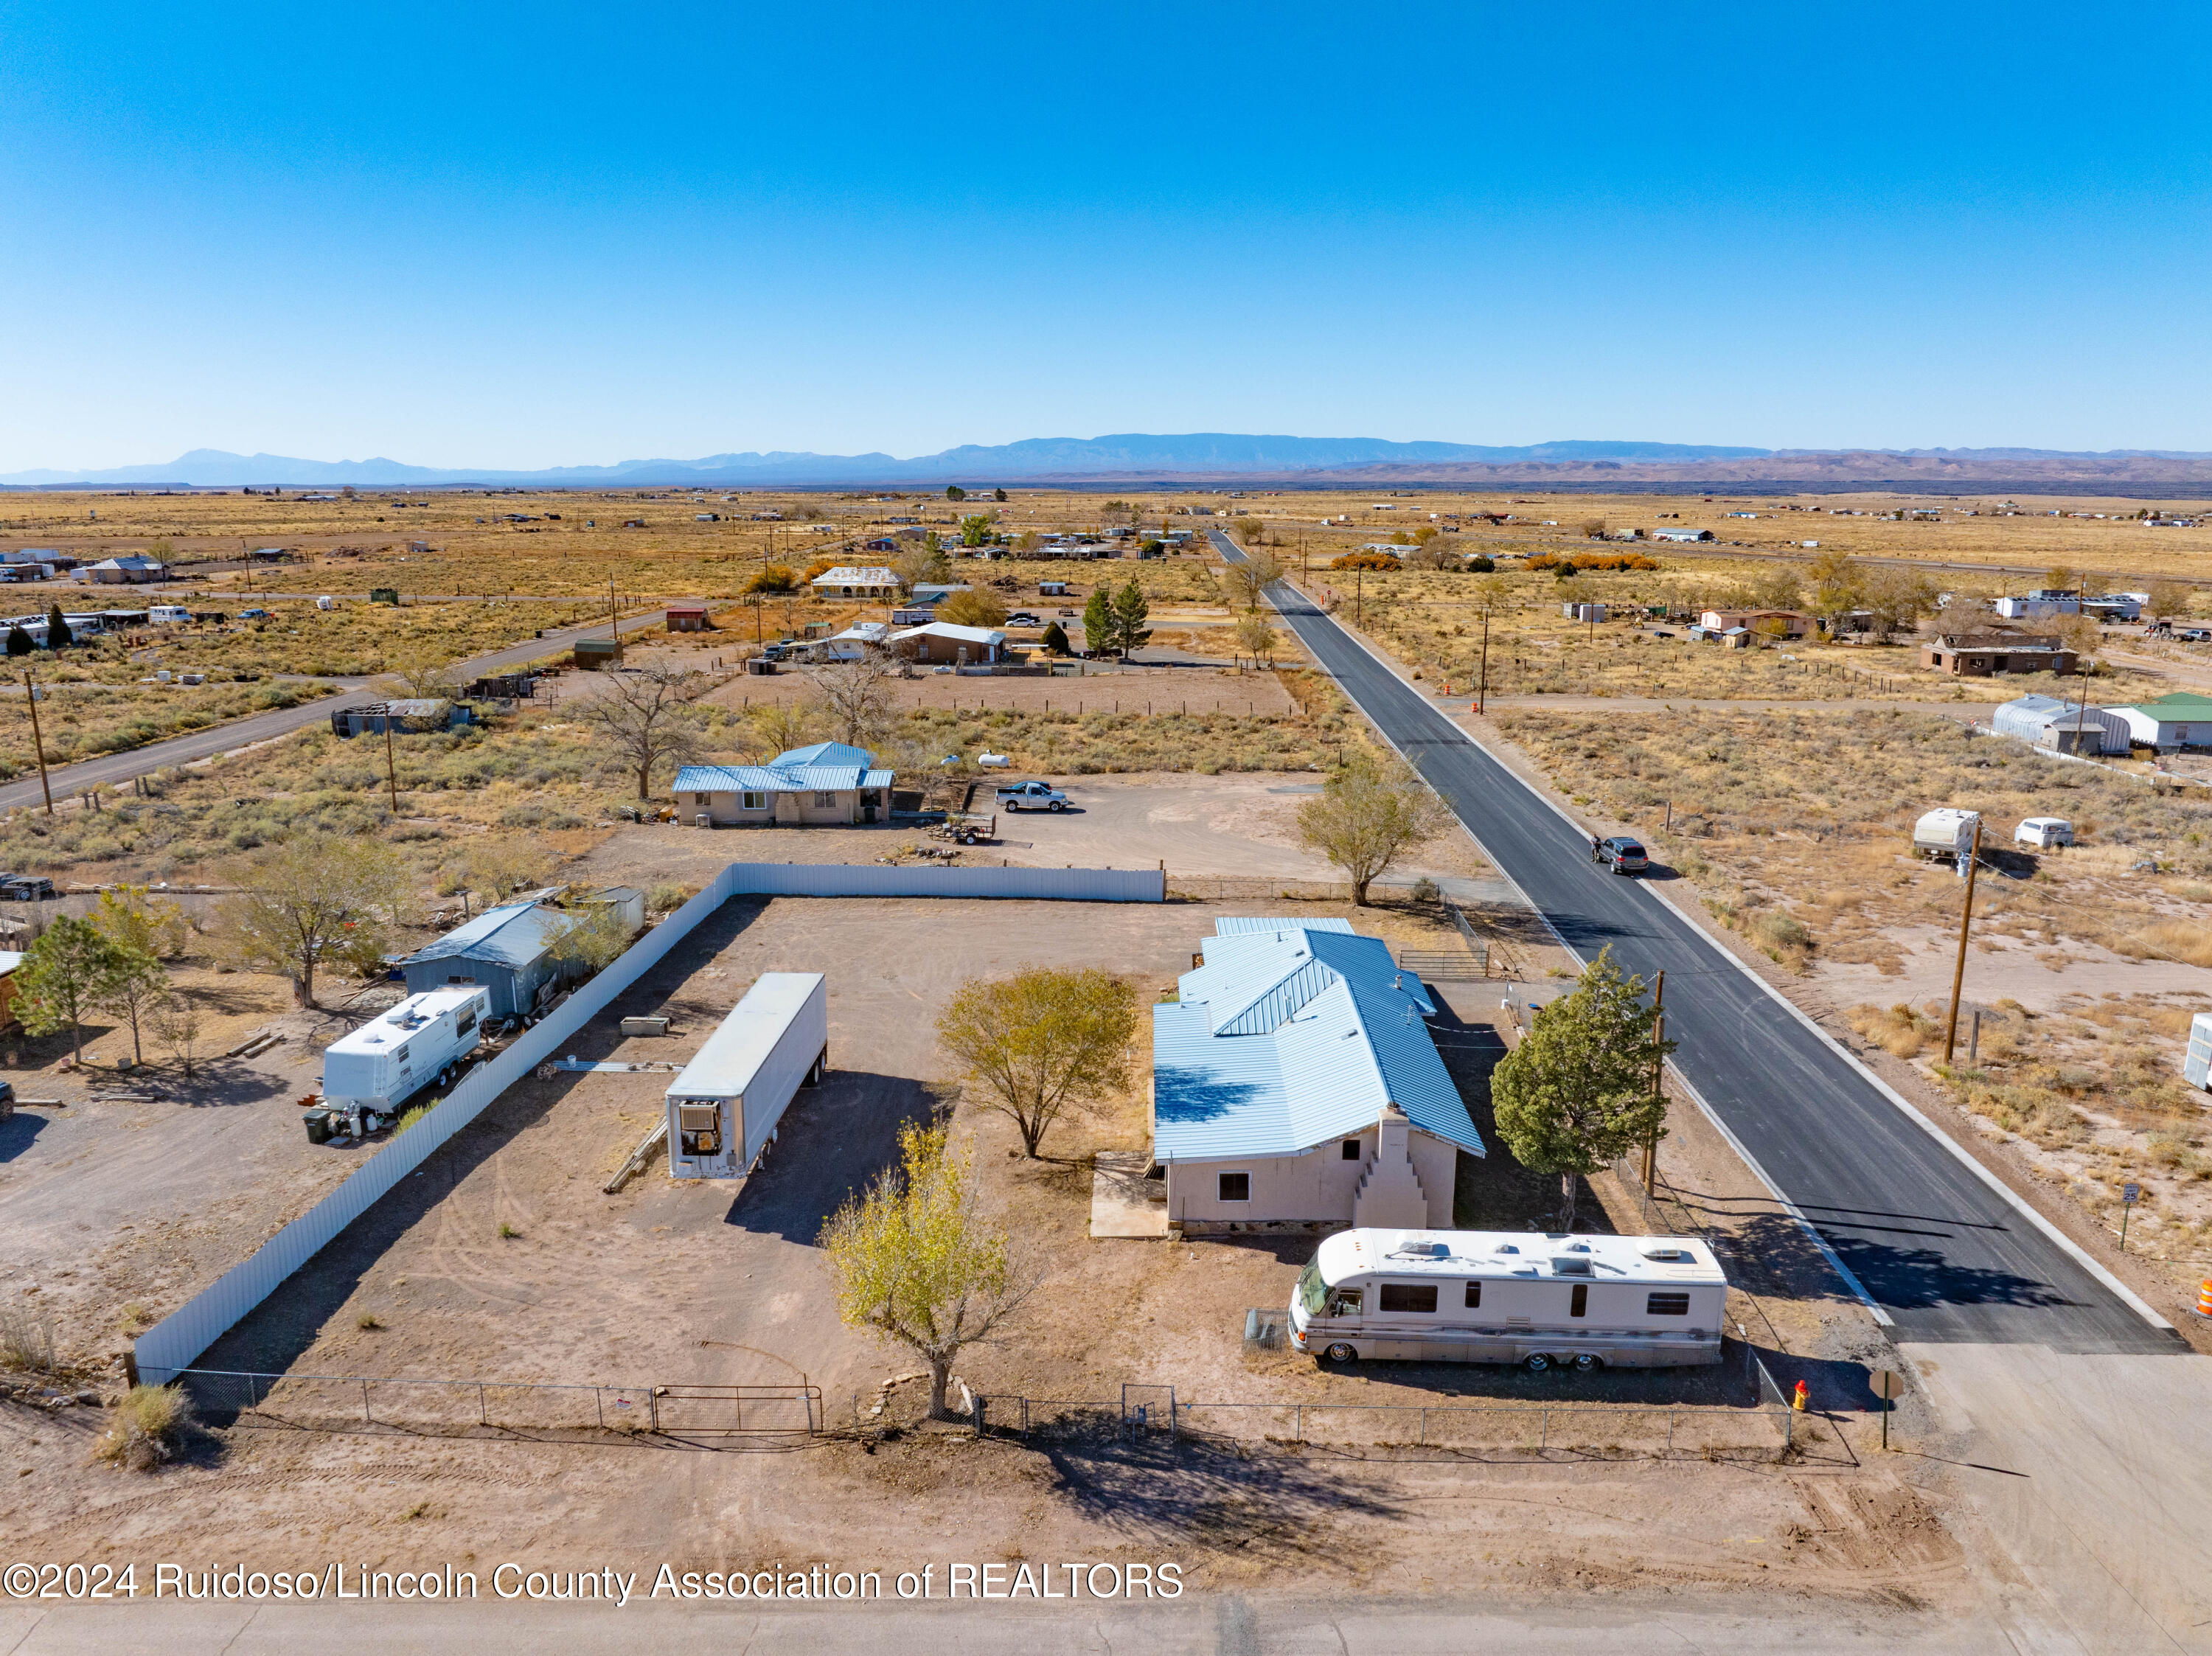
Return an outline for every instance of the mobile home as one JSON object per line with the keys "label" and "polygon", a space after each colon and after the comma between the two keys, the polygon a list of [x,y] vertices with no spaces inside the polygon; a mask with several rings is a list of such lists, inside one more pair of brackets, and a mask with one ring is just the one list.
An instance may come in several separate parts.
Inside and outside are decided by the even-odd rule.
{"label": "mobile home", "polygon": [[798,1087],[817,1083],[827,1067],[826,978],[819,973],[763,973],[665,1092],[672,1178],[731,1180],[744,1176],[758,1162]]}
{"label": "mobile home", "polygon": [[1515,1364],[1531,1369],[1686,1366],[1718,1362],[1728,1282],[1709,1246],[1695,1238],[1356,1228],[1327,1235],[1298,1279],[1291,1303],[1291,1341],[1296,1349],[1335,1363],[1359,1358]]}

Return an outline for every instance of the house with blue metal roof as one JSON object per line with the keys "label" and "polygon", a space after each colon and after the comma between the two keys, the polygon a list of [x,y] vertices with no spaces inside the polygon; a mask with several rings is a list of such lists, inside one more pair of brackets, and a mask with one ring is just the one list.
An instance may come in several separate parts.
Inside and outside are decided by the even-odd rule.
{"label": "house with blue metal roof", "polygon": [[886,820],[893,771],[875,767],[873,753],[848,743],[822,743],[783,752],[763,766],[686,765],[679,768],[673,786],[679,820],[689,819],[697,827],[789,826],[871,823]]}
{"label": "house with blue metal roof", "polygon": [[410,994],[461,986],[485,986],[490,992],[490,1016],[536,1016],[574,972],[556,952],[556,944],[570,923],[570,917],[533,899],[495,906],[399,962]]}
{"label": "house with blue metal roof", "polygon": [[1396,965],[1382,941],[1355,934],[1346,921],[1220,918],[1171,1002],[1155,1006],[1152,1108],[1155,1159],[1165,1170],[1169,1225],[1184,1231],[1340,1227],[1451,1228],[1458,1156],[1486,1150],[1426,1023],[1437,1006],[1416,974]]}

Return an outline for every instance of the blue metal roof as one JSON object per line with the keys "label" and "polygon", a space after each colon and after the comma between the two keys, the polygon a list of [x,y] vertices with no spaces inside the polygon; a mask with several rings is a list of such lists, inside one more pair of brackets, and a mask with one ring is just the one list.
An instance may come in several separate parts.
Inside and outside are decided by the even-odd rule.
{"label": "blue metal roof", "polygon": [[568,920],[561,912],[531,902],[514,902],[491,908],[401,961],[403,966],[459,957],[520,967],[528,966],[544,955]]}
{"label": "blue metal roof", "polygon": [[893,779],[892,770],[874,768],[872,752],[845,743],[821,743],[783,752],[763,766],[686,766],[680,767],[672,787],[673,793],[748,791],[759,792],[832,792],[864,788],[890,788]]}
{"label": "blue metal roof", "polygon": [[1203,964],[1180,978],[1178,1002],[1154,1007],[1154,1123],[1156,1155],[1164,1161],[1291,1156],[1361,1131],[1395,1103],[1416,1126],[1480,1156],[1486,1150],[1424,1021],[1437,1007],[1416,974],[1396,967],[1380,939],[1357,936],[1345,921],[1224,920],[1201,945]]}

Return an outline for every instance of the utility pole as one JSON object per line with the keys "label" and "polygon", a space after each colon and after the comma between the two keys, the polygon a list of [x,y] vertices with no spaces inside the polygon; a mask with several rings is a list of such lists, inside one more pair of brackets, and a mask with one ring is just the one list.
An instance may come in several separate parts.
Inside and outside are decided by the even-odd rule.
{"label": "utility pole", "polygon": [[1967,884],[1961,917],[1953,991],[1946,1033],[1943,1059],[1947,1068],[1953,1060],[1976,877],[1978,867],[1981,824],[1978,816],[1974,825],[1967,873]]}
{"label": "utility pole", "polygon": [[36,708],[38,691],[33,674],[27,669],[24,679],[33,732],[34,748],[37,757],[46,814],[52,816],[54,811]]}
{"label": "utility pole", "polygon": [[1355,572],[1356,580],[1355,610],[1355,627],[1364,625],[1364,568],[1357,568]]}
{"label": "utility pole", "polygon": [[611,623],[611,637],[616,644],[616,658],[618,663],[622,655],[619,634],[619,610],[617,605],[614,587],[614,578],[611,575],[609,579]]}
{"label": "utility pole", "polygon": [[1478,713],[1484,713],[1486,696],[1489,610],[1486,608],[1482,616],[1483,629],[1481,646],[1480,681],[1474,711]]}
{"label": "utility pole", "polygon": [[[1656,1185],[1656,1154],[1659,1133],[1656,1125],[1645,1144],[1643,1166],[1643,1181],[1649,1194]],[[1656,974],[1653,1004],[1655,1046],[1663,1041],[1664,1020],[1663,1009],[1664,972],[1662,968]],[[1656,1101],[1662,1097],[1663,1052],[1654,1056],[1653,1095]]]}

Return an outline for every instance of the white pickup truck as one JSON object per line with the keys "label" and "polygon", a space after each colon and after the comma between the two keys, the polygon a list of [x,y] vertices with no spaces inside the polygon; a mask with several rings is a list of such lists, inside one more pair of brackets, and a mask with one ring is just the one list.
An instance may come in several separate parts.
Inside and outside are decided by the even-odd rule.
{"label": "white pickup truck", "polygon": [[1042,781],[1031,780],[1003,787],[997,790],[996,798],[999,809],[1006,811],[1046,810],[1055,812],[1063,810],[1068,803],[1066,796]]}

